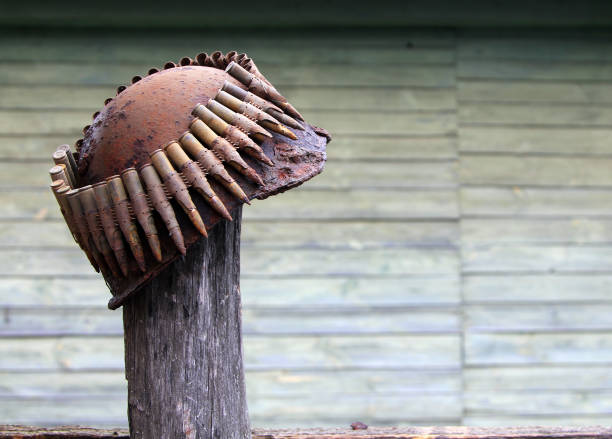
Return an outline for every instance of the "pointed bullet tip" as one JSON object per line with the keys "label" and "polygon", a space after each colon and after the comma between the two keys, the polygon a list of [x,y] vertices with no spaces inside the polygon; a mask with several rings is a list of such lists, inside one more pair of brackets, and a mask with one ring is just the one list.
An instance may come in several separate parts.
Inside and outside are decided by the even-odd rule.
{"label": "pointed bullet tip", "polygon": [[203,223],[201,218],[195,209],[190,216],[191,221],[199,232],[201,234],[205,237],[209,237],[208,236],[204,223]]}
{"label": "pointed bullet tip", "polygon": [[208,236],[206,229],[201,227],[200,225],[200,227],[196,227],[200,234],[203,236],[207,238]]}
{"label": "pointed bullet tip", "polygon": [[186,255],[186,248],[185,248],[183,236],[179,227],[177,223],[176,228],[170,229],[170,235],[177,249],[182,255]]}
{"label": "pointed bullet tip", "polygon": [[160,243],[157,235],[150,235],[148,238],[151,250],[155,258],[158,262],[162,262],[162,255]]}

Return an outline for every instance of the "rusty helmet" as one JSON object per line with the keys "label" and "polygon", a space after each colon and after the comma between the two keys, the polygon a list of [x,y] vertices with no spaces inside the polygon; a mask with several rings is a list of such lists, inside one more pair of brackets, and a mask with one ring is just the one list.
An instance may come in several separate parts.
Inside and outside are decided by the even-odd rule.
{"label": "rusty helmet", "polygon": [[164,69],[151,68],[145,77],[135,76],[129,86],[119,86],[116,97],[107,99],[102,110],[94,114],[93,122],[84,128],[84,137],[76,142],[74,154],[68,145],[62,145],[52,154],[55,165],[51,169],[52,189],[72,235],[97,271],[102,273],[113,296],[108,305],[112,309],[117,308],[146,282],[159,273],[211,229],[220,220],[231,220],[232,209],[255,198],[262,199],[300,184],[321,172],[326,157],[325,148],[330,136],[326,131],[308,124],[300,114],[265,78],[246,54],[215,52],[164,64]]}

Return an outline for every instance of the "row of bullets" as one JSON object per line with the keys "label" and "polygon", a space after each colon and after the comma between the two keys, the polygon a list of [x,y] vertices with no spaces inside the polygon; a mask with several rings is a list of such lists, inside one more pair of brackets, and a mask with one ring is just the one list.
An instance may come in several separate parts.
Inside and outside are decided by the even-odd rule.
{"label": "row of bullets", "polygon": [[[129,271],[128,247],[140,270],[146,270],[143,248],[134,218],[143,230],[152,254],[158,262],[162,260],[161,247],[152,212],[158,212],[179,252],[184,255],[186,251],[183,235],[170,202],[173,197],[200,233],[207,237],[206,227],[188,191],[189,187],[194,188],[221,217],[231,220],[231,216],[206,179],[211,176],[239,200],[251,204],[245,193],[224,167],[225,162],[254,184],[263,185],[261,178],[240,156],[239,150],[271,167],[273,163],[253,139],[261,141],[272,137],[268,129],[296,140],[296,135],[271,115],[270,111],[285,115],[280,108],[256,95],[226,82],[215,98],[208,101],[206,105],[198,104],[191,113],[195,116],[187,131],[178,139],[150,153],[151,162],[138,169],[130,168],[97,184],[79,187],[77,165],[68,145],[61,145],[53,155],[55,165],[50,171],[52,181],[51,188],[72,234],[97,271],[106,266],[115,277],[127,276]],[[291,127],[304,129],[297,121],[287,115]]]}

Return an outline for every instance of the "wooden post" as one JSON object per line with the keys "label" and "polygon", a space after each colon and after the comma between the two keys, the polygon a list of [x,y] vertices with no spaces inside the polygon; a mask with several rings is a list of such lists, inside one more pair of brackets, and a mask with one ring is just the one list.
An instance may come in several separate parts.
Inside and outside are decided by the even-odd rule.
{"label": "wooden post", "polygon": [[202,239],[191,247],[186,256],[176,261],[155,278],[124,306],[125,353],[126,375],[128,382],[128,410],[131,439],[171,438],[202,439],[212,438],[235,439],[251,438],[246,400],[242,351],[239,277],[240,273],[240,235],[242,210],[239,206],[232,212],[233,222],[223,221],[210,230],[208,239]]}

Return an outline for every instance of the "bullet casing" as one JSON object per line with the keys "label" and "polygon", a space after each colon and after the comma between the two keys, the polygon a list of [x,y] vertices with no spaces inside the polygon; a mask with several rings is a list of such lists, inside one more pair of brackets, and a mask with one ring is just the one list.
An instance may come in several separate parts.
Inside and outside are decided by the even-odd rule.
{"label": "bullet casing", "polygon": [[237,148],[243,148],[245,152],[254,158],[263,162],[270,166],[274,164],[267,158],[260,147],[244,133],[234,126],[227,123],[214,113],[208,108],[200,104],[192,112],[221,137],[225,138],[228,142],[232,144]]}
{"label": "bullet casing", "polygon": [[171,142],[164,147],[165,152],[172,162],[177,166],[184,177],[199,194],[202,195],[210,206],[225,219],[231,220],[231,216],[219,198],[210,185],[204,173],[200,167],[188,157],[185,152],[177,142]]}
{"label": "bullet casing", "polygon": [[151,250],[156,260],[161,261],[162,259],[161,246],[159,240],[158,234],[145,192],[144,191],[137,172],[134,168],[128,168],[122,172],[121,177],[129,196],[132,208],[137,219],[144,231],[148,241]]}
{"label": "bullet casing", "polygon": [[106,182],[100,182],[92,186],[94,196],[101,224],[108,243],[113,252],[123,274],[127,276],[129,269],[129,261],[123,240],[121,232],[113,217],[113,210],[111,201],[107,191]]}
{"label": "bullet casing", "polygon": [[60,207],[60,210],[75,241],[79,244],[80,248],[84,249],[78,228],[74,219],[74,215],[67,199],[66,194],[70,189],[62,180],[56,180],[50,185],[56,199]]}
{"label": "bullet casing", "polygon": [[103,256],[107,266],[115,276],[120,277],[121,273],[120,269],[117,265],[111,248],[105,236],[101,231],[101,225],[98,219],[98,212],[94,196],[93,189],[91,186],[84,186],[76,196],[80,199],[88,226],[90,234],[97,249]]}
{"label": "bullet casing", "polygon": [[272,135],[254,121],[242,114],[233,111],[215,100],[208,100],[207,107],[226,122],[231,125],[235,126],[243,132],[254,137],[259,141],[263,141],[267,138],[272,138]]}
{"label": "bullet casing", "polygon": [[170,202],[167,197],[162,183],[153,165],[149,164],[144,166],[140,170],[140,174],[146,187],[149,198],[154,208],[160,215],[165,224],[170,236],[178,250],[182,255],[186,254],[186,250],[184,242],[184,238]]}
{"label": "bullet casing", "polygon": [[226,162],[252,182],[259,185],[263,185],[261,178],[242,158],[231,144],[225,139],[214,133],[202,120],[197,119],[192,122],[190,127],[192,132],[200,139],[204,141],[207,146],[213,151],[219,160]]}
{"label": "bullet casing", "polygon": [[146,271],[145,259],[142,245],[138,233],[137,227],[131,216],[129,209],[130,203],[121,178],[118,176],[107,179],[107,188],[113,204],[114,214],[120,229],[129,246],[134,257],[141,271]]}
{"label": "bullet casing", "polygon": [[191,132],[186,132],[179,140],[181,145],[191,156],[197,160],[206,173],[222,184],[227,190],[237,198],[249,204],[249,199],[241,188],[229,174],[221,162],[213,152],[202,145]]}
{"label": "bullet casing", "polygon": [[53,160],[56,165],[63,165],[65,174],[69,181],[65,182],[71,187],[77,187],[77,181],[75,175],[77,169],[73,168],[66,151],[62,149],[59,149],[54,152],[52,156]]}
{"label": "bullet casing", "polygon": [[92,236],[89,231],[88,223],[80,200],[78,196],[80,190],[72,189],[65,193],[73,213],[73,218],[79,230],[79,233],[82,238],[82,242],[85,251],[88,255],[88,257],[94,260],[98,269],[98,271],[106,266],[102,254],[97,250]]}
{"label": "bullet casing", "polygon": [[180,175],[173,167],[168,158],[162,150],[159,149],[152,152],[150,155],[153,165],[163,181],[166,188],[171,196],[172,195],[188,216],[195,227],[203,236],[207,236],[206,229],[202,219],[189,194],[188,189]]}

